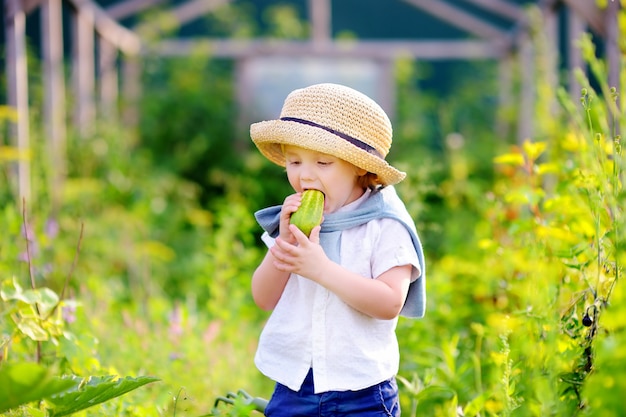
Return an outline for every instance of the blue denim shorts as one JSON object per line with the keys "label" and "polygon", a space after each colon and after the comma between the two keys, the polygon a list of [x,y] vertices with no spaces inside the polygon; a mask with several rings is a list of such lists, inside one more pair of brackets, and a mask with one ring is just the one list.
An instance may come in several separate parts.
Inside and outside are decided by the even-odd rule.
{"label": "blue denim shorts", "polygon": [[357,391],[332,391],[315,394],[313,388],[313,374],[310,370],[299,392],[295,392],[278,382],[264,414],[269,417],[337,417],[352,416],[375,417],[400,417],[400,408],[397,385],[395,377],[373,386]]}

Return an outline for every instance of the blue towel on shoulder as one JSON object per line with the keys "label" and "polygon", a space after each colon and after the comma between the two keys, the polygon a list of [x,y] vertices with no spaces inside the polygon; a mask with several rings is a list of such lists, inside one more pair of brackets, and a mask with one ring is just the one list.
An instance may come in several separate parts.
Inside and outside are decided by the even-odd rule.
{"label": "blue towel on shoulder", "polygon": [[[389,218],[399,221],[409,232],[418,257],[421,274],[418,279],[411,283],[405,304],[402,309],[400,314],[405,317],[414,318],[420,318],[424,316],[426,304],[425,277],[425,264],[422,246],[413,221],[404,204],[398,196],[393,186],[388,186],[372,192],[371,196],[357,208],[351,211],[325,214],[320,233],[320,243],[328,257],[335,262],[340,262],[341,231],[364,224],[374,219]],[[281,205],[269,207],[255,212],[255,219],[269,235],[275,238],[279,232],[279,220]]]}

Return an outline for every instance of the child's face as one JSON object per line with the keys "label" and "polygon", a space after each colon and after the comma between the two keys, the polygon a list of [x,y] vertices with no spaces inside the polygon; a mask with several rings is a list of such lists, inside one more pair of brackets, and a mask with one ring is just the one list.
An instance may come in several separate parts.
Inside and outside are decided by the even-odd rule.
{"label": "child's face", "polygon": [[364,175],[366,171],[355,166],[334,156],[293,146],[285,146],[286,167],[288,179],[295,191],[301,192],[307,189],[317,189],[325,193],[325,202],[324,213],[331,213],[360,197],[364,191],[357,183],[357,179],[360,175]]}

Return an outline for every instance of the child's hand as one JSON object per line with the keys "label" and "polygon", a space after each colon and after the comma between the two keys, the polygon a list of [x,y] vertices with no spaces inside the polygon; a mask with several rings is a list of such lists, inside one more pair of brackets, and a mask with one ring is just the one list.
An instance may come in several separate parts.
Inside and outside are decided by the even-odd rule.
{"label": "child's hand", "polygon": [[279,236],[284,241],[294,244],[296,243],[296,239],[291,232],[289,228],[291,215],[300,207],[302,195],[301,193],[296,193],[286,197],[283,203],[280,215]]}
{"label": "child's hand", "polygon": [[312,230],[309,238],[294,225],[290,225],[289,230],[295,241],[292,243],[280,238],[276,239],[276,244],[270,249],[275,259],[274,265],[278,269],[285,272],[294,273],[310,279],[315,280],[322,274],[326,264],[330,261],[319,243],[319,237],[321,226],[317,226]]}

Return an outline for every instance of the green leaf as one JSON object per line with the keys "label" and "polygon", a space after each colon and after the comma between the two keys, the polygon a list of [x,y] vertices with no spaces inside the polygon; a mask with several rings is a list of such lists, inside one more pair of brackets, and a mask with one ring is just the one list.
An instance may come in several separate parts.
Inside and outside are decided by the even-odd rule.
{"label": "green leaf", "polygon": [[0,367],[0,404],[0,413],[19,406],[34,402],[64,391],[73,385],[72,381],[61,379],[52,375],[49,369],[35,363],[8,363]]}
{"label": "green leaf", "polygon": [[39,341],[45,341],[49,339],[49,335],[47,331],[37,322],[39,321],[29,318],[23,319],[17,323],[17,326],[22,333],[32,340]]}
{"label": "green leaf", "polygon": [[537,142],[525,141],[523,144],[523,148],[529,160],[534,161],[540,157],[544,152],[547,147],[546,142]]}
{"label": "green leaf", "polygon": [[442,401],[447,401],[451,400],[456,397],[456,392],[452,389],[448,387],[432,385],[427,387],[417,394],[416,398],[420,401],[433,400]]}
{"label": "green leaf", "polygon": [[53,405],[53,407],[50,413],[50,417],[66,416],[102,403],[127,393],[149,383],[160,381],[157,377],[143,376],[135,378],[127,377],[121,379],[117,376],[91,377],[82,378],[73,376],[75,377],[68,377],[73,386],[71,390],[62,394],[52,397],[47,401]]}
{"label": "green leaf", "polygon": [[55,292],[49,288],[44,287],[37,290],[37,301],[40,313],[42,316],[46,316],[50,312],[58,305],[59,301],[59,297],[56,292]]}
{"label": "green leaf", "polygon": [[2,286],[0,289],[0,298],[5,301],[17,299],[22,292],[22,289],[14,276],[12,280],[7,279],[2,282]]}
{"label": "green leaf", "polygon": [[59,302],[59,296],[52,290],[46,287],[34,289],[23,290],[17,281],[13,278],[12,286],[9,280],[4,281],[0,290],[0,297],[6,301],[16,300],[32,306],[36,305],[41,314],[45,316],[46,314],[54,309]]}
{"label": "green leaf", "polygon": [[497,156],[493,159],[495,164],[500,164],[518,166],[524,166],[525,162],[523,154],[517,153],[507,153],[509,154],[504,154]]}
{"label": "green leaf", "polygon": [[477,416],[484,407],[486,402],[489,398],[489,393],[483,393],[476,397],[469,402],[463,409],[463,415],[467,417],[473,417]]}

